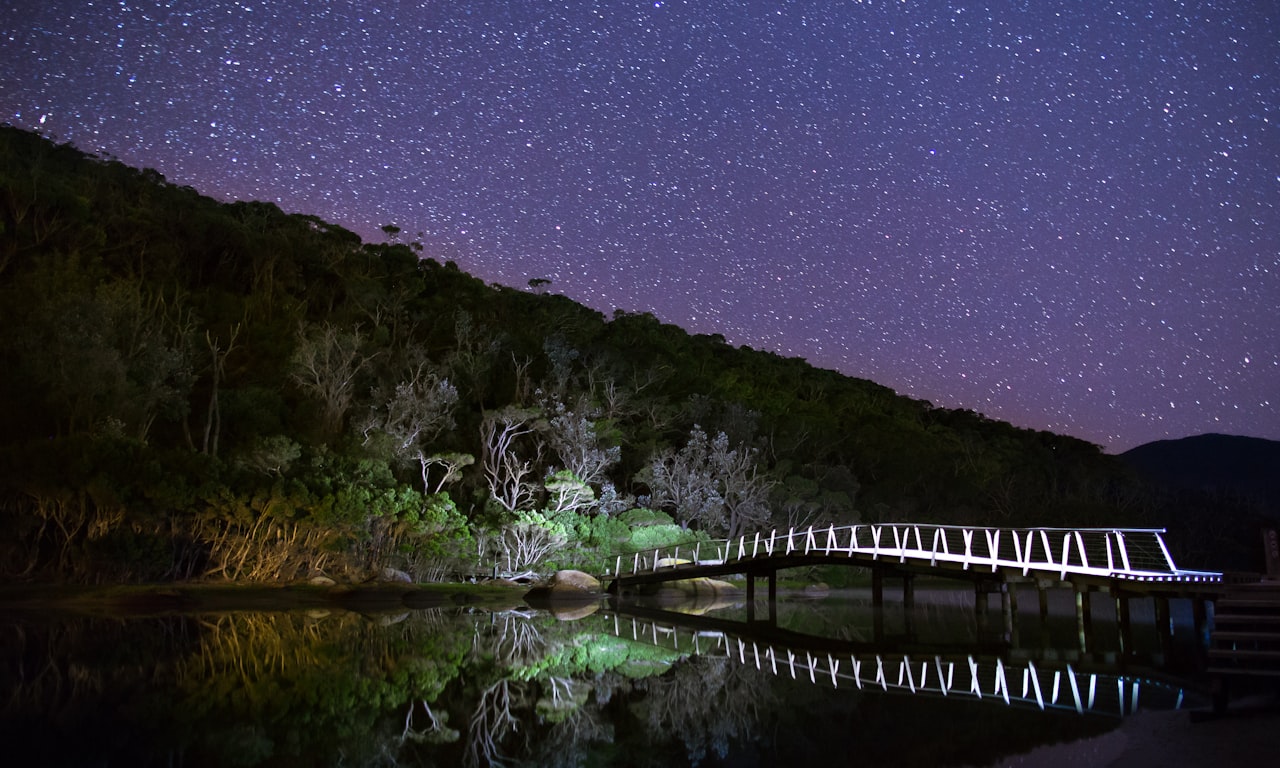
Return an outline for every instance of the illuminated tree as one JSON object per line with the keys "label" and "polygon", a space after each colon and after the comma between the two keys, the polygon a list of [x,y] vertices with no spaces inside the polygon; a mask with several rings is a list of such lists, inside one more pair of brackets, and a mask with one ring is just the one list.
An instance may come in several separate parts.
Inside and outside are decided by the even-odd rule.
{"label": "illuminated tree", "polygon": [[428,480],[428,469],[440,459],[430,454],[429,449],[440,434],[454,427],[452,411],[458,400],[458,391],[422,353],[413,354],[414,363],[410,365],[407,378],[398,383],[391,393],[377,393],[377,400],[361,428],[366,446],[378,435],[383,435],[390,441],[392,453],[400,460],[417,462],[420,468],[424,492],[431,492]]}
{"label": "illuminated tree", "polygon": [[484,451],[483,471],[491,499],[510,513],[533,504],[536,487],[531,481],[536,463],[541,458],[542,442],[535,442],[535,459],[525,460],[517,453],[517,443],[521,438],[535,433],[533,422],[536,415],[534,411],[512,407],[507,407],[485,416],[481,426]]}
{"label": "illuminated tree", "polygon": [[686,527],[695,524],[710,533],[736,536],[769,518],[768,493],[771,483],[757,471],[756,452],[743,444],[731,449],[727,436],[722,432],[713,440],[708,440],[706,433],[695,425],[685,446],[678,451],[667,449],[654,457],[640,478],[650,486],[652,506],[673,510],[673,518]]}

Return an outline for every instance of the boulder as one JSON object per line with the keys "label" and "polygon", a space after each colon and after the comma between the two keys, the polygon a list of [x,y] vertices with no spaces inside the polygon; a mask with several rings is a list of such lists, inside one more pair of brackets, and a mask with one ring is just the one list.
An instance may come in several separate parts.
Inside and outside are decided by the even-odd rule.
{"label": "boulder", "polygon": [[564,621],[571,621],[584,618],[598,611],[601,607],[601,600],[593,599],[587,602],[573,601],[557,603],[553,602],[548,605],[548,609],[557,620]]}
{"label": "boulder", "polygon": [[830,593],[830,587],[826,584],[822,582],[817,582],[805,586],[803,590],[803,597],[814,599],[819,599],[827,597]]}
{"label": "boulder", "polygon": [[405,572],[393,568],[387,567],[381,570],[378,580],[382,582],[397,583],[413,583],[411,576]]}
{"label": "boulder", "polygon": [[734,597],[742,594],[742,590],[736,586],[724,581],[702,577],[688,579],[676,580],[662,583],[655,592],[660,595],[673,593],[689,597],[711,597],[715,598]]}
{"label": "boulder", "polygon": [[335,580],[323,575],[312,576],[308,581],[308,584],[315,586],[335,586],[336,584]]}
{"label": "boulder", "polygon": [[596,601],[602,596],[601,583],[594,577],[581,571],[571,570],[557,571],[548,581],[539,584],[525,594],[525,601],[536,607],[553,603]]}
{"label": "boulder", "polygon": [[640,599],[645,603],[652,602],[664,610],[695,615],[700,615],[713,611],[735,606],[741,603],[743,591],[733,584],[723,581],[701,577],[697,578],[666,582]]}

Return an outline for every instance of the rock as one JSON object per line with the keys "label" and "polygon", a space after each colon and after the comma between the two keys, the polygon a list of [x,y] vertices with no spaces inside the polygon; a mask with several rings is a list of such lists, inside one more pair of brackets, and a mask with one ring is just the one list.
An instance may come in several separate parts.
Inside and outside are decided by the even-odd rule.
{"label": "rock", "polygon": [[549,609],[553,616],[559,621],[569,621],[581,619],[598,611],[602,603],[596,598],[588,602],[573,601],[568,603],[550,603]]}
{"label": "rock", "polygon": [[731,597],[741,595],[743,591],[736,586],[727,582],[703,577],[671,581],[661,584],[657,592],[660,595],[664,593],[675,593],[689,597]]}
{"label": "rock", "polygon": [[336,584],[335,580],[326,576],[320,575],[311,577],[308,581],[308,584],[315,586],[335,586]]}
{"label": "rock", "polygon": [[642,603],[651,603],[665,610],[693,615],[699,615],[741,604],[743,593],[738,587],[727,582],[706,578],[696,578],[662,583],[657,590],[641,598]]}
{"label": "rock", "polygon": [[413,580],[408,573],[388,567],[383,569],[380,575],[379,580],[383,582],[402,583],[413,583]]}
{"label": "rock", "polygon": [[676,566],[690,564],[692,561],[682,558],[665,557],[659,559],[656,563],[656,567],[659,568],[675,567]]}
{"label": "rock", "polygon": [[555,573],[547,582],[539,584],[525,594],[525,601],[536,607],[558,602],[581,602],[598,600],[602,594],[601,583],[594,577],[581,571],[571,570],[563,570]]}
{"label": "rock", "polygon": [[830,588],[826,583],[818,582],[819,583],[810,584],[804,587],[803,594],[806,598],[824,598],[828,596],[830,592]]}
{"label": "rock", "polygon": [[600,582],[594,577],[584,572],[575,570],[562,570],[555,573],[547,583],[547,587],[556,593],[577,594],[588,594],[599,595],[602,591]]}

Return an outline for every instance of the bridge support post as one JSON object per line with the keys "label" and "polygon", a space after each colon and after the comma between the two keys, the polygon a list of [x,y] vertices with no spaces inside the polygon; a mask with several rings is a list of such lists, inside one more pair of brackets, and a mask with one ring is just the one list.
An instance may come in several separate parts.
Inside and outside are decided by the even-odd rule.
{"label": "bridge support post", "polygon": [[748,570],[745,575],[746,579],[746,588],[747,620],[749,624],[756,620],[755,613],[755,574]]}
{"label": "bridge support post", "polygon": [[1162,595],[1153,596],[1156,626],[1162,654],[1167,658],[1173,653],[1173,637],[1174,629],[1169,597]]}
{"label": "bridge support post", "polygon": [[770,623],[776,625],[777,617],[777,570],[775,569],[769,572],[768,581],[768,605],[769,619]]}
{"label": "bridge support post", "polygon": [[1012,642],[1016,634],[1016,601],[1013,588],[1009,583],[1005,582],[1000,584],[1001,596],[1001,609],[1003,621],[1005,639]]}
{"label": "bridge support post", "polygon": [[1049,596],[1048,592],[1049,584],[1043,580],[1037,579],[1036,585],[1038,600],[1040,636],[1039,641],[1042,648],[1047,649],[1051,646],[1051,638],[1049,630]]}
{"label": "bridge support post", "polygon": [[872,603],[873,625],[873,637],[876,642],[882,642],[885,634],[884,627],[884,596],[883,573],[880,567],[872,567]]}
{"label": "bridge support post", "polygon": [[1198,643],[1203,646],[1207,647],[1208,641],[1208,614],[1207,605],[1208,601],[1202,597],[1196,597],[1192,599],[1193,620],[1193,624]]}
{"label": "bridge support post", "polygon": [[915,634],[914,619],[914,607],[915,603],[914,592],[914,582],[915,574],[909,573],[902,574],[903,584],[903,600],[904,626],[905,632],[909,639],[914,639]]}
{"label": "bridge support post", "polygon": [[1117,589],[1114,593],[1116,604],[1117,626],[1121,658],[1132,651],[1130,599]]}
{"label": "bridge support post", "polygon": [[1018,606],[1016,585],[1009,583],[1005,583],[1005,596],[1007,616],[1006,621],[1006,627],[1008,634],[1009,640],[1015,647],[1018,643]]}
{"label": "bridge support post", "polygon": [[1077,640],[1081,654],[1086,655],[1089,651],[1089,641],[1092,634],[1092,617],[1090,588],[1086,585],[1077,584],[1074,591],[1076,620],[1077,626]]}
{"label": "bridge support post", "polygon": [[982,581],[977,581],[975,584],[975,617],[979,636],[983,635],[987,629],[988,619],[989,589],[987,584]]}

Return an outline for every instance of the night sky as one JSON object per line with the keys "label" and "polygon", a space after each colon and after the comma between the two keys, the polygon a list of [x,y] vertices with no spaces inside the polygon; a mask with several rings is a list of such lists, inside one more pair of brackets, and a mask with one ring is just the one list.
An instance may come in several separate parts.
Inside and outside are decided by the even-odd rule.
{"label": "night sky", "polygon": [[380,242],[384,223],[398,225],[430,255],[492,282],[525,288],[531,278],[603,312],[648,311],[671,323],[878,382],[907,395],[1085,439],[1116,452],[1152,440],[1216,431],[1280,439],[1280,6],[1275,0],[1073,2],[577,2],[67,2],[8,0],[0,10],[0,119],[164,175],[221,199],[257,199],[321,217]]}

